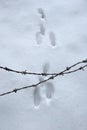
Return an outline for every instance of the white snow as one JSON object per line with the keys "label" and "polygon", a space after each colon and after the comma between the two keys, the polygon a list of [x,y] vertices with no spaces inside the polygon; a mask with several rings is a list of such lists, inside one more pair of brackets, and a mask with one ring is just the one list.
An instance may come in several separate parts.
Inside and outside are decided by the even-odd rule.
{"label": "white snow", "polygon": [[[49,68],[48,72],[58,72],[64,69],[65,67],[84,59],[87,58],[87,0],[60,0],[62,1],[56,0],[0,0],[0,65],[19,70],[27,70],[33,72],[43,72],[43,66],[47,63],[49,63]],[[33,95],[34,88],[27,89],[22,91],[20,91],[16,94],[10,94],[6,96],[0,97],[0,130],[87,130],[87,70],[83,71],[80,71],[76,73],[57,78],[52,81],[50,81],[53,85],[54,89],[54,93],[51,99],[47,99],[45,90],[41,89],[41,100],[38,108],[34,106]],[[2,93],[20,87],[33,84],[38,82],[39,80],[38,76],[33,76],[17,74],[0,70],[0,93]],[[49,37],[49,32],[53,32],[55,39],[53,37],[52,42],[56,39],[55,43],[55,47],[51,45]],[[41,18],[41,14],[38,11],[38,9],[41,9],[46,19]],[[35,35],[41,32],[40,37]]]}

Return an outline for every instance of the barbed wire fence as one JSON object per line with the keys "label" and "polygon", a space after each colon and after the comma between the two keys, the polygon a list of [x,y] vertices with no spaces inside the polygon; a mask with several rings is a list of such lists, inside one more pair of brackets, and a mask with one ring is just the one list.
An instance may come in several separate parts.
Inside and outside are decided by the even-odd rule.
{"label": "barbed wire fence", "polygon": [[63,70],[59,72],[53,73],[45,73],[35,72],[37,73],[33,72],[30,72],[26,70],[24,71],[20,71],[16,70],[6,67],[0,66],[1,71],[2,70],[6,70],[5,71],[19,74],[26,75],[33,75],[38,76],[38,75],[46,77],[46,79],[43,79],[43,80],[31,85],[20,87],[21,88],[16,88],[12,90],[2,93],[0,93],[0,96],[4,96],[12,93],[17,93],[17,92],[25,89],[38,87],[38,86],[47,82],[50,80],[52,80],[58,77],[59,76],[63,76],[69,74],[74,73],[78,71],[83,70],[87,67],[87,59],[80,61],[68,67],[67,67]]}

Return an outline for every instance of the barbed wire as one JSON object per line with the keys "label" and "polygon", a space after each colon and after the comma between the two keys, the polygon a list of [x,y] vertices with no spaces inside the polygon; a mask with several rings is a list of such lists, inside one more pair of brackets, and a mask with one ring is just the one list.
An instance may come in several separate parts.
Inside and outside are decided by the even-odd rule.
{"label": "barbed wire", "polygon": [[[76,72],[80,70],[84,70],[87,66],[86,62],[87,64],[87,59],[85,60],[83,60],[74,64],[69,67],[67,67],[62,71],[58,73],[54,73],[50,74],[51,76],[45,79],[44,80],[34,84],[26,86],[20,88],[16,88],[10,91],[5,92],[0,94],[0,96],[4,96],[12,93],[17,93],[18,91],[26,89],[35,87],[39,86],[39,85],[49,81],[50,80],[52,80],[59,76],[64,76],[64,75]],[[13,71],[15,70],[10,69],[10,71],[7,67],[7,70],[6,67],[1,67],[0,65],[0,68],[5,70],[7,71],[18,72],[18,71]],[[86,64],[75,69],[70,71],[70,69],[76,67],[78,65],[82,64],[82,63]],[[42,75],[42,73],[36,73],[38,76],[38,74]],[[46,73],[46,75],[50,75],[48,74]],[[20,72],[21,72],[23,71],[19,71]]]}
{"label": "barbed wire", "polygon": [[[44,76],[56,75],[58,73],[41,73],[35,72],[37,73],[33,72],[29,72],[26,70],[22,71],[16,70],[6,67],[0,66],[0,69],[4,70],[8,72],[11,72],[24,75],[37,75],[35,76],[39,75]],[[79,62],[78,62],[73,65],[69,67],[66,67],[67,70],[69,70],[74,67],[80,64],[87,63],[87,59],[86,59],[84,60],[83,60]]]}

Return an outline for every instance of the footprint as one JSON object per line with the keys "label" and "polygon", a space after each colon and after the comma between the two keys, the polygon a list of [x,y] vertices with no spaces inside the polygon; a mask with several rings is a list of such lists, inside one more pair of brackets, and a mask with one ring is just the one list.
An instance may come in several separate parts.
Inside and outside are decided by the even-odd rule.
{"label": "footprint", "polygon": [[47,82],[46,85],[46,97],[49,99],[51,99],[54,93],[54,86],[51,82]]}
{"label": "footprint", "polygon": [[54,46],[56,45],[56,40],[54,32],[49,32],[49,37],[51,45]]}
{"label": "footprint", "polygon": [[[45,93],[46,97],[45,95],[46,99],[51,99],[54,93],[54,87],[53,83],[49,82],[45,82],[47,83],[43,83],[39,85],[41,86],[37,87],[34,88],[33,97],[35,107],[38,107],[40,104],[43,97],[43,93],[41,94],[40,90],[41,92],[40,88],[41,89],[40,87],[45,87]],[[43,67],[43,71],[41,71],[45,74],[48,72],[49,68],[49,64],[47,63],[45,63]],[[41,82],[45,80],[45,77],[39,76],[38,77],[39,82]]]}
{"label": "footprint", "polygon": [[40,23],[39,27],[40,25],[40,33],[43,35],[45,35],[45,28],[43,24],[44,23]]}
{"label": "footprint", "polygon": [[36,40],[37,44],[41,44],[42,42],[42,37],[40,33],[41,32],[36,32]]}
{"label": "footprint", "polygon": [[39,7],[38,12],[41,16],[42,19],[45,19],[45,14],[42,8],[40,8]]}
{"label": "footprint", "polygon": [[[46,89],[45,92],[46,90],[46,97],[49,99],[51,99],[54,93],[54,85],[50,82],[48,82],[44,84]],[[47,63],[45,63],[43,67],[43,73],[47,73],[49,69],[49,64]]]}
{"label": "footprint", "polygon": [[[54,87],[52,83],[51,82],[47,82],[46,84],[45,82],[46,92],[46,96],[48,99],[52,98],[54,91]],[[43,73],[47,73],[49,69],[49,64],[47,63],[45,63],[43,67]]]}
{"label": "footprint", "polygon": [[39,106],[41,101],[40,90],[40,88],[39,87],[35,87],[34,90],[33,96],[34,100],[34,104],[35,106]]}
{"label": "footprint", "polygon": [[47,73],[49,69],[49,63],[45,63],[43,67],[43,73]]}

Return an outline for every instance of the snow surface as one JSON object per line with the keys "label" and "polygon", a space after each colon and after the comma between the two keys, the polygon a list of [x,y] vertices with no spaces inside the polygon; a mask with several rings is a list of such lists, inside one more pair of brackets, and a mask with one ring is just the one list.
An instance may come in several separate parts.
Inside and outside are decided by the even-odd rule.
{"label": "snow surface", "polygon": [[[0,65],[19,70],[28,70],[32,72],[42,72],[43,66],[47,63],[50,65],[48,72],[58,72],[68,65],[72,65],[72,64],[81,60],[87,58],[87,0],[25,0],[0,0]],[[87,130],[87,71],[84,71],[62,77],[57,78],[53,81],[51,81],[54,87],[54,94],[51,100],[49,100],[46,98],[44,90],[41,87],[41,102],[38,108],[34,106],[33,93],[34,89],[28,89],[21,91],[16,94],[11,94],[6,96],[0,97],[0,130]],[[9,73],[4,71],[0,70],[0,93],[4,92],[20,87],[28,85],[35,83],[39,81],[38,76],[24,76],[20,74]],[[42,12],[44,19],[40,17]],[[50,32],[52,37],[50,38]]]}

